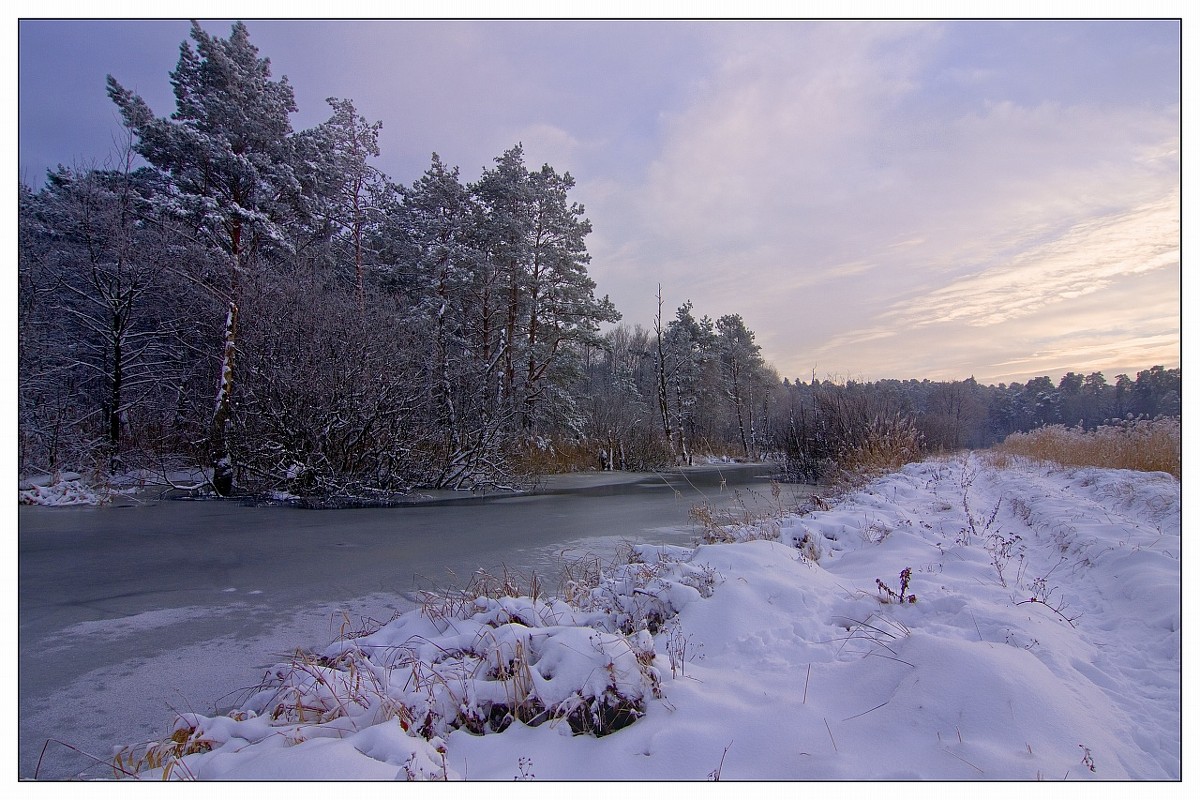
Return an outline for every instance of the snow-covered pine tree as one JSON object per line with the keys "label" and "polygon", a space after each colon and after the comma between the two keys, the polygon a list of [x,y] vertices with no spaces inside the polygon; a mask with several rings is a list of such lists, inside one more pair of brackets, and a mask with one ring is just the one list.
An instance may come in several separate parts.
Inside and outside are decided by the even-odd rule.
{"label": "snow-covered pine tree", "polygon": [[220,351],[220,375],[211,426],[212,485],[215,491],[226,496],[232,491],[235,471],[231,432],[241,286],[259,258],[273,251],[292,250],[289,228],[302,220],[302,188],[294,168],[291,114],[297,110],[288,80],[272,81],[269,59],[259,57],[242,22],[235,23],[228,39],[213,38],[194,21],[190,30],[195,49],[186,41],[181,44],[177,67],[170,75],[177,106],[170,118],[156,117],[144,100],[108,75],[108,92],[135,138],[134,150],[168,179],[173,192],[158,199],[172,212],[189,221],[226,264],[223,285],[212,288],[226,301],[224,333]]}
{"label": "snow-covered pine tree", "polygon": [[754,334],[746,326],[741,316],[737,314],[727,314],[716,321],[717,347],[724,391],[733,408],[739,440],[746,458],[751,455],[750,441],[754,439],[753,398],[754,376],[764,367],[759,345],[754,341]]}
{"label": "snow-covered pine tree", "polygon": [[690,299],[677,309],[675,318],[667,325],[663,346],[664,376],[669,386],[667,401],[668,412],[674,419],[671,429],[677,437],[677,446],[672,446],[684,463],[690,465],[693,458],[693,443],[696,437],[697,417],[705,411],[714,390],[710,380],[713,374],[715,335],[711,321],[707,316],[697,321],[692,313],[693,306]]}
{"label": "snow-covered pine tree", "polygon": [[383,122],[369,122],[357,112],[352,100],[327,98],[334,114],[325,123],[297,134],[295,141],[297,174],[304,187],[303,195],[309,203],[308,214],[317,224],[312,228],[317,239],[327,239],[333,242],[339,257],[353,264],[356,293],[360,314],[363,310],[366,266],[370,257],[368,241],[370,228],[381,221],[390,190],[386,177],[369,162],[380,155],[378,140]]}
{"label": "snow-covered pine tree", "polygon": [[432,415],[430,422],[442,435],[443,445],[437,453],[430,480],[433,485],[455,487],[477,481],[509,481],[508,474],[487,474],[482,465],[502,463],[499,452],[482,453],[481,449],[494,449],[505,442],[500,433],[506,418],[495,408],[497,360],[491,357],[492,347],[489,335],[488,281],[475,227],[480,216],[474,199],[460,180],[458,167],[448,168],[434,152],[429,169],[410,187],[402,189],[402,205],[394,226],[399,229],[409,255],[395,283],[404,286],[414,302],[410,311],[414,329],[427,332],[427,388]]}
{"label": "snow-covered pine tree", "polygon": [[584,240],[591,231],[591,223],[584,215],[583,205],[568,201],[568,193],[576,184],[570,173],[559,174],[548,164],[530,175],[532,225],[530,249],[528,318],[526,324],[526,371],[524,383],[523,412],[526,427],[532,427],[539,419],[539,408],[546,386],[563,387],[579,369],[580,346],[600,344],[598,333],[601,323],[618,321],[621,316],[607,296],[598,299],[594,292],[596,285],[586,269],[590,259]]}
{"label": "snow-covered pine tree", "polygon": [[496,355],[501,366],[499,401],[509,405],[516,405],[521,342],[520,331],[528,314],[530,243],[532,232],[530,179],[524,164],[523,148],[519,143],[495,159],[496,166],[484,171],[480,179],[469,187],[481,206],[479,232],[485,257],[486,282],[495,288],[485,312],[489,321],[494,313],[499,325],[488,332],[496,340]]}
{"label": "snow-covered pine tree", "polygon": [[590,259],[583,239],[592,231],[582,206],[567,199],[575,182],[568,172],[560,175],[549,164],[534,172],[525,169],[523,148],[519,144],[495,159],[496,166],[486,171],[471,188],[479,200],[484,219],[480,227],[487,264],[497,272],[503,310],[501,335],[502,395],[519,413],[523,430],[532,431],[538,424],[547,391],[561,401],[569,399],[562,390],[577,372],[579,344],[596,341],[600,323],[616,321],[621,317],[609,299],[594,296],[595,284],[586,271]]}

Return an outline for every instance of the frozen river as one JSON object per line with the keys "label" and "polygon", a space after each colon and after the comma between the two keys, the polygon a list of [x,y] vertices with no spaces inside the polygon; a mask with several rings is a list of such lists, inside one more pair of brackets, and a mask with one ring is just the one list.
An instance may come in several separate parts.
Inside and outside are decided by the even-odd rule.
{"label": "frozen river", "polygon": [[[315,511],[284,507],[251,507],[235,503],[144,499],[101,508],[20,508],[18,514],[19,778],[112,775],[83,753],[107,761],[114,746],[162,738],[176,710],[208,713],[237,704],[281,656],[297,647],[319,647],[373,619],[382,622],[411,607],[410,594],[418,589],[465,585],[476,570],[538,575],[545,590],[554,593],[565,560],[591,555],[609,561],[622,541],[690,545],[696,532],[687,512],[695,505],[772,504],[767,465],[720,465],[659,474],[609,473],[553,477],[534,495],[443,498],[400,508]],[[784,486],[781,501],[807,496],[808,487]]]}

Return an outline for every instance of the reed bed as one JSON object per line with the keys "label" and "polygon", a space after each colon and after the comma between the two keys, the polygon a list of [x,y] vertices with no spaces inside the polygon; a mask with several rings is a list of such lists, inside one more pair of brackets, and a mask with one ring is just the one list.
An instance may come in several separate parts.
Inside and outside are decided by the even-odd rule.
{"label": "reed bed", "polygon": [[1181,419],[1160,417],[1155,419],[1134,419],[1101,426],[1091,431],[1059,425],[1049,425],[1024,433],[1014,433],[992,449],[994,458],[1004,459],[1009,456],[1019,456],[1043,462],[1053,462],[1066,466],[1090,466],[1172,474],[1177,479],[1181,479],[1182,440]]}

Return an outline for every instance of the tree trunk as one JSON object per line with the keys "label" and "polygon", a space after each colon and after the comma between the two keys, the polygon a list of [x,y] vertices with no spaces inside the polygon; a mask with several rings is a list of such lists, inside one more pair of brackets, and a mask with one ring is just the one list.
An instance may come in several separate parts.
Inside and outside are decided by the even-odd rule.
{"label": "tree trunk", "polygon": [[121,340],[119,334],[114,336],[111,390],[109,401],[110,405],[108,422],[109,468],[110,472],[114,472],[118,469],[120,462],[119,453],[121,433],[121,409],[123,385],[123,354]]}
{"label": "tree trunk", "polygon": [[232,494],[234,470],[229,438],[232,416],[231,398],[234,384],[234,363],[236,351],[238,308],[235,302],[230,301],[225,329],[222,367],[211,433],[213,471],[212,486],[217,495],[226,496]]}
{"label": "tree trunk", "polygon": [[654,326],[656,337],[657,363],[657,391],[659,408],[664,434],[671,452],[672,462],[676,462],[676,454],[675,445],[670,418],[663,339],[662,316],[662,296],[660,283],[656,296],[658,303]]}

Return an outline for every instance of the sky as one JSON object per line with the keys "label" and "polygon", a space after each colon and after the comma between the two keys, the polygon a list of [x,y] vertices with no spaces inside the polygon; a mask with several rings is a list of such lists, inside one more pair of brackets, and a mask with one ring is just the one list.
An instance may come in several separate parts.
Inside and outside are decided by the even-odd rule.
{"label": "sky", "polygon": [[[520,141],[531,169],[547,163],[577,179],[572,199],[583,205],[594,229],[587,241],[597,293],[609,295],[629,325],[651,326],[661,283],[665,318],[689,299],[697,315],[741,314],[781,377],[872,380],[885,378],[1009,382],[1072,371],[1130,375],[1154,365],[1181,366],[1181,25],[1179,20],[748,20],[246,20],[252,41],[296,90],[298,131],[328,119],[327,97],[352,98],[363,117],[383,123],[377,167],[398,183],[412,184],[437,154],[471,182],[502,153]],[[144,97],[159,117],[175,110],[168,75],[190,30],[187,20],[23,20],[18,23],[18,178],[36,186],[54,164],[102,165],[122,136],[118,116],[104,89],[107,73]],[[200,20],[208,33],[228,37],[232,20]]]}

